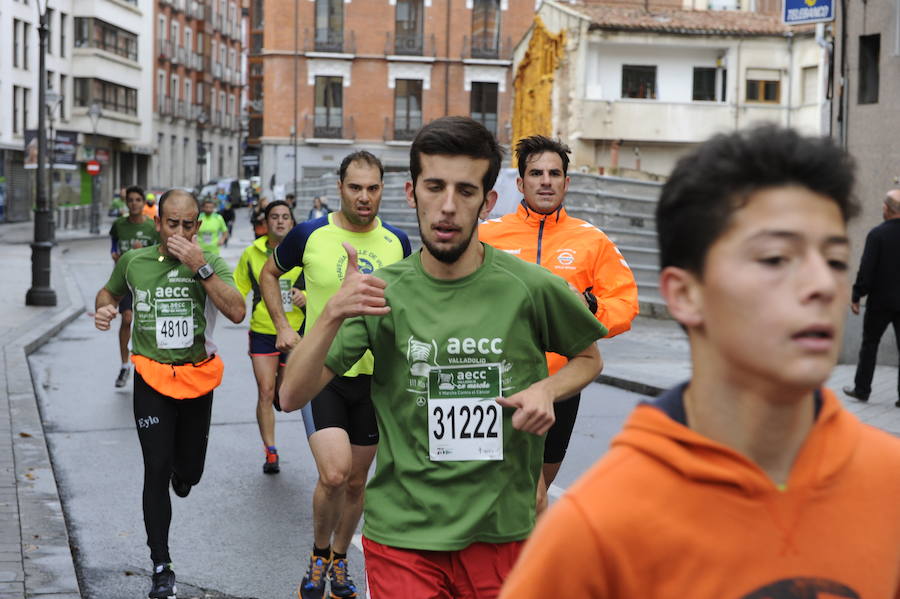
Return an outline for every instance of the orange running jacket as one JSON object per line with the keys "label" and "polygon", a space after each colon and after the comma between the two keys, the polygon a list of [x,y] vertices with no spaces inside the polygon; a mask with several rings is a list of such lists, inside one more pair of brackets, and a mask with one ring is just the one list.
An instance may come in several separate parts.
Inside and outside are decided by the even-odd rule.
{"label": "orange running jacket", "polygon": [[[480,240],[525,260],[539,264],[568,281],[581,292],[589,288],[597,299],[598,307],[595,316],[609,331],[608,338],[628,330],[639,309],[637,287],[632,272],[616,246],[604,233],[586,221],[569,216],[563,207],[548,216],[531,211],[522,201],[516,212],[481,223],[478,233]],[[567,362],[566,357],[547,353],[549,374],[553,374]]]}
{"label": "orange running jacket", "polygon": [[786,488],[780,489],[759,466],[745,456],[686,427],[655,405],[638,405],[606,455],[576,482],[540,520],[501,592],[501,599],[568,597],[600,599],[900,599],[900,439],[862,423],[843,407],[831,391],[824,389],[819,414],[792,467]]}

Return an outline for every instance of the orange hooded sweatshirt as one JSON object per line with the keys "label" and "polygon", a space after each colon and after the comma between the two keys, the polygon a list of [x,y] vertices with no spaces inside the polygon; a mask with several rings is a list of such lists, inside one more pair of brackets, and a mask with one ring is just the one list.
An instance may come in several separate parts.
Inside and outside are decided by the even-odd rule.
{"label": "orange hooded sweatshirt", "polygon": [[635,599],[802,599],[831,598],[900,599],[900,439],[858,422],[827,389],[821,392],[817,420],[794,463],[786,490],[780,490],[755,463],[730,448],[703,437],[677,421],[684,386],[669,391],[653,403],[638,406],[604,458],[590,470],[543,516],[504,586],[500,599],[560,597]]}
{"label": "orange hooded sweatshirt", "polygon": [[[569,216],[562,206],[552,214],[544,215],[531,211],[522,200],[516,212],[486,221],[479,226],[479,240],[530,262],[539,264],[569,282],[581,293],[590,288],[597,301],[598,307],[594,315],[609,331],[608,338],[628,330],[639,309],[637,286],[632,272],[616,246],[604,233],[586,221]],[[566,358],[557,354],[547,353],[549,374],[554,374],[567,362]]]}

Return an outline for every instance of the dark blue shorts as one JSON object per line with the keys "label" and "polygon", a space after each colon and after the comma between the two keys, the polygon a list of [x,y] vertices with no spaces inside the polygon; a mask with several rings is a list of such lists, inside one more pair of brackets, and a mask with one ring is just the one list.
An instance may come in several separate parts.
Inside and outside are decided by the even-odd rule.
{"label": "dark blue shorts", "polygon": [[320,430],[332,427],[342,428],[347,432],[351,445],[368,446],[377,444],[379,440],[379,433],[370,392],[372,375],[358,375],[354,377],[335,376],[321,392],[301,409],[307,437]]}
{"label": "dark blue shorts", "polygon": [[279,365],[285,366],[289,353],[279,351],[276,346],[277,335],[266,334],[257,332],[251,330],[249,333],[249,346],[248,355],[253,356],[279,356]]}
{"label": "dark blue shorts", "polygon": [[133,311],[133,296],[130,290],[121,298],[118,306],[118,310],[120,314],[126,311]]}

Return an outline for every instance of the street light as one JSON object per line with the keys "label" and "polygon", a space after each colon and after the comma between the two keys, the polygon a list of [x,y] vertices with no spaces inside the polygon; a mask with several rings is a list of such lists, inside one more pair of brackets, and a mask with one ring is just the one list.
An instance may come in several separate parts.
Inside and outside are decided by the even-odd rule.
{"label": "street light", "polygon": [[[56,161],[56,137],[54,133],[55,109],[60,105],[62,98],[60,94],[52,90],[48,90],[45,94],[45,105],[48,113],[51,144],[49,150],[49,157],[50,171],[48,179],[48,201],[51,212],[56,208],[53,199],[54,195],[53,190],[54,168]],[[55,243],[55,225],[51,230],[51,241]]]}
{"label": "street light", "polygon": [[[100,234],[99,225],[100,218],[99,203],[99,175],[92,175],[92,193],[90,217],[90,234]],[[100,104],[96,101],[93,101],[87,113],[92,123],[93,130],[92,141],[94,160],[98,159],[97,148],[97,130],[99,121],[103,114]]]}
{"label": "street light", "polygon": [[44,109],[46,102],[46,82],[47,12],[49,0],[36,0],[39,16],[39,63],[38,84],[39,90],[38,107],[38,166],[36,179],[36,203],[34,233],[34,240],[31,245],[32,251],[32,285],[26,294],[26,305],[37,306],[57,306],[57,295],[50,285],[51,271],[51,252],[53,244],[53,223],[45,185],[46,141],[46,113]]}
{"label": "street light", "polygon": [[205,110],[201,109],[197,119],[199,140],[197,150],[197,162],[199,175],[198,178],[198,185],[201,190],[205,182],[205,178],[203,172],[203,167],[207,162],[205,147],[203,139],[203,135],[208,118]]}

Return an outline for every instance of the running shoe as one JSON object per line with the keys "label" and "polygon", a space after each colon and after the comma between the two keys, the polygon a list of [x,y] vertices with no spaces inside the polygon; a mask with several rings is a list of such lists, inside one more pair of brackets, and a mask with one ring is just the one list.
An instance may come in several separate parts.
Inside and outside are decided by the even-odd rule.
{"label": "running shoe", "polygon": [[122,367],[116,379],[115,383],[115,387],[120,388],[125,387],[130,376],[131,372],[131,368]]}
{"label": "running shoe", "polygon": [[160,564],[154,567],[154,573],[152,577],[152,584],[151,589],[148,595],[148,599],[176,599],[176,592],[175,575],[171,568],[171,564]]}
{"label": "running shoe", "polygon": [[266,474],[280,473],[279,458],[277,451],[271,451],[267,449],[266,452],[266,459],[263,465],[263,472]]}
{"label": "running shoe", "polygon": [[329,571],[330,589],[330,597],[333,599],[345,599],[357,597],[357,589],[355,584],[350,576],[349,571],[348,563],[346,558],[340,558],[334,560]]}
{"label": "running shoe", "polygon": [[303,578],[301,583],[297,590],[297,597],[300,599],[322,599],[324,596],[326,579],[330,565],[330,561],[322,557],[311,554],[309,566],[307,572]]}
{"label": "running shoe", "polygon": [[171,482],[173,490],[177,496],[182,498],[187,497],[190,492],[192,485],[188,483],[184,482],[180,480],[175,472],[173,472],[171,478]]}

